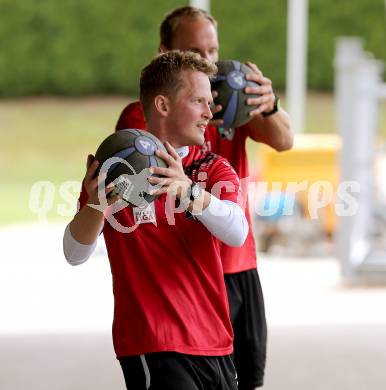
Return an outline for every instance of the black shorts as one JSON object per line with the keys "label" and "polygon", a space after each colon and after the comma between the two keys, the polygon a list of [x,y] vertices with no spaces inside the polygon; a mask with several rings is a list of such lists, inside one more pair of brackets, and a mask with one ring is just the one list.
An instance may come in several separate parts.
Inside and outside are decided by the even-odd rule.
{"label": "black shorts", "polygon": [[267,335],[267,327],[265,313],[263,294],[258,274],[256,269],[254,269],[233,274],[224,274],[230,308],[231,320],[234,332],[234,361],[238,376],[239,390],[250,390],[263,385],[264,374],[266,361]]}
{"label": "black shorts", "polygon": [[174,352],[159,352],[136,356],[123,357],[119,358],[126,384],[127,390],[144,390],[148,389],[153,390],[237,390],[237,386],[236,371],[232,359],[230,355],[217,357],[187,355]]}

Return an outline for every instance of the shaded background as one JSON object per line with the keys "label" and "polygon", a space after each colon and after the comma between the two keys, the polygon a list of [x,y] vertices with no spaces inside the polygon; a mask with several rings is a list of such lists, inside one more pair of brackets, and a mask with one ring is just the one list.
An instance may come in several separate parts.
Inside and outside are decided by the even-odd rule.
{"label": "shaded background", "polygon": [[[156,1],[113,0],[106,2],[99,0],[67,0],[62,2],[51,0],[0,0],[1,23],[0,28],[0,95],[5,97],[44,94],[64,95],[119,94],[137,95],[138,73],[157,51],[159,41],[158,30],[160,22],[168,11],[187,2],[174,0]],[[244,0],[236,6],[233,0],[213,0],[211,4],[211,11],[218,21],[222,58],[236,58],[242,61],[253,59],[271,78],[276,89],[284,89],[285,79],[287,0],[262,1]],[[384,2],[379,0],[357,0],[351,1],[309,0],[308,85],[311,89],[332,91],[333,85],[333,72],[332,65],[335,37],[345,35],[363,36],[367,48],[378,58],[386,60]]]}
{"label": "shaded background", "polygon": [[[64,219],[57,211],[58,205],[74,203],[74,192],[64,200],[60,188],[64,181],[79,181],[83,178],[85,156],[95,151],[103,138],[113,130],[120,112],[129,101],[137,96],[138,73],[157,51],[159,42],[158,29],[163,16],[174,7],[188,4],[182,1],[153,1],[113,0],[107,3],[100,0],[67,0],[62,2],[51,0],[0,0],[0,149],[0,165],[8,168],[1,173],[4,185],[0,186],[0,200],[8,206],[0,208],[0,224],[37,219],[39,208],[48,209],[43,214],[51,220]],[[354,35],[364,38],[366,50],[372,51],[376,58],[386,59],[384,2],[380,0],[357,0],[353,1],[311,0],[309,6],[308,69],[308,90],[305,124],[305,133],[336,133],[336,115],[332,93],[334,76],[333,64],[335,39],[342,35]],[[275,90],[281,97],[285,108],[285,80],[287,0],[263,1],[246,0],[236,7],[232,1],[215,1],[211,2],[212,12],[219,22],[220,54],[222,58],[234,58],[242,61],[253,60],[273,82]],[[30,207],[30,190],[36,181],[48,181],[54,185],[37,202],[39,207]],[[249,144],[253,175],[260,176],[259,145]],[[381,107],[379,132],[381,149],[386,131],[386,112],[384,102]]]}

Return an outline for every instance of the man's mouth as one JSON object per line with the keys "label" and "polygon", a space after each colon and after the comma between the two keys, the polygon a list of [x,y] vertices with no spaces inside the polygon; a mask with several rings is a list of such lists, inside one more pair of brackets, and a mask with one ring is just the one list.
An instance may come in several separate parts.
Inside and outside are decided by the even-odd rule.
{"label": "man's mouth", "polygon": [[207,123],[199,123],[198,126],[200,129],[201,130],[204,132],[205,132],[207,125]]}

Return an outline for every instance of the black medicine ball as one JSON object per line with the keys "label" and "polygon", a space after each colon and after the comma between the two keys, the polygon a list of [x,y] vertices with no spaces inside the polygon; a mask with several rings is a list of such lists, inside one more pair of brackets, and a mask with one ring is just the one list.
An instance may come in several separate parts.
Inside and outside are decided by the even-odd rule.
{"label": "black medicine ball", "polygon": [[147,179],[151,175],[146,168],[153,166],[167,167],[166,163],[154,154],[159,149],[166,151],[165,147],[159,139],[150,133],[142,130],[134,129],[124,129],[116,132],[107,137],[101,144],[96,152],[95,157],[100,163],[98,173],[103,172],[107,173],[105,185],[114,182],[115,186],[113,193],[121,196],[131,206],[143,206],[147,203],[151,203],[155,198],[148,193],[151,186]]}
{"label": "black medicine ball", "polygon": [[223,109],[214,115],[213,119],[221,119],[225,122],[220,127],[229,128],[235,128],[241,126],[250,120],[249,112],[257,108],[257,105],[247,105],[247,99],[261,96],[259,95],[245,93],[246,86],[255,87],[260,85],[245,78],[246,75],[254,72],[249,67],[235,60],[226,60],[217,62],[218,72],[211,82],[211,89],[218,91],[218,96],[213,100],[216,105],[221,104]]}

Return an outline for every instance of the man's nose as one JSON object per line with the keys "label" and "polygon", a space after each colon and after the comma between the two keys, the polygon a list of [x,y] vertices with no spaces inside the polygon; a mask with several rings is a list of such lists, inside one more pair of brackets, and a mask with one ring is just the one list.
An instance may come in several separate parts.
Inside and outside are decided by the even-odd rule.
{"label": "man's nose", "polygon": [[206,109],[204,113],[204,117],[209,120],[213,117],[213,114],[212,113],[209,105],[206,105]]}

